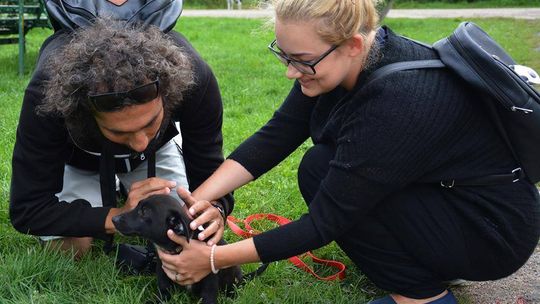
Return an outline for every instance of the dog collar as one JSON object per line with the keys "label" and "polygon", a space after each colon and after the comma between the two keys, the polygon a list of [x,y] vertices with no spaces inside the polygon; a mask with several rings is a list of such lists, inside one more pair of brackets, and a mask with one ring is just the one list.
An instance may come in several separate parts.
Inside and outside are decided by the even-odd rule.
{"label": "dog collar", "polygon": [[159,245],[155,245],[156,248],[161,251],[171,255],[177,255],[181,253],[183,247],[179,246],[174,250],[176,251],[170,251],[158,246]]}

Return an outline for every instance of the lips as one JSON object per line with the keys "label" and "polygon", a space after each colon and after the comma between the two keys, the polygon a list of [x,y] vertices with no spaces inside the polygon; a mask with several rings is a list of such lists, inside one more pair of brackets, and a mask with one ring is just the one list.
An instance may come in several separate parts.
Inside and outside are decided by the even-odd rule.
{"label": "lips", "polygon": [[312,83],[313,79],[304,79],[306,80],[299,79],[299,83],[303,86],[309,86],[310,83]]}

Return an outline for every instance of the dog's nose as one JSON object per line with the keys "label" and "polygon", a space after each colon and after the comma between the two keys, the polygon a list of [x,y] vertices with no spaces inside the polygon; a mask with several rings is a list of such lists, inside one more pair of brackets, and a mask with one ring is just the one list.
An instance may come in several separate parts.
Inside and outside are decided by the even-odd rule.
{"label": "dog's nose", "polygon": [[116,226],[121,221],[122,217],[121,215],[116,215],[118,216],[114,216],[112,219],[113,224]]}

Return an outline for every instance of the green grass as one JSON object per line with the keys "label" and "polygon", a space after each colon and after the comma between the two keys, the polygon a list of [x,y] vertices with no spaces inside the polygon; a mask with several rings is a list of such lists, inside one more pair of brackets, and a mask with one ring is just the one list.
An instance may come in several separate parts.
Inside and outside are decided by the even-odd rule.
{"label": "green grass", "polygon": [[[184,7],[188,9],[227,9],[227,2],[224,0],[185,0],[184,3]],[[257,8],[261,2],[258,0],[242,0],[242,9],[248,9]],[[237,9],[237,5],[235,4],[233,9]]]}
{"label": "green grass", "polygon": [[420,9],[448,9],[471,8],[497,8],[520,7],[540,7],[540,0],[477,0],[473,2],[469,2],[465,0],[460,0],[451,2],[447,1],[405,0],[396,0],[392,8],[403,9],[413,9],[411,8]]}
{"label": "green grass", "polygon": [[[396,0],[393,7],[402,9],[417,8],[445,8],[449,9],[454,8],[491,8],[514,7],[540,7],[540,0],[477,0],[473,2],[469,2],[466,0],[447,1],[437,0]],[[184,3],[186,9],[226,9],[227,5],[225,0],[186,0]],[[261,1],[257,0],[242,0],[242,9],[249,9],[256,8],[260,5]]]}
{"label": "green grass", "polygon": [[[20,105],[32,66],[27,64],[27,75],[21,79],[17,77],[17,47],[0,45],[0,133],[0,186],[0,303],[142,303],[156,291],[156,280],[150,276],[125,276],[115,271],[113,258],[102,254],[98,246],[83,261],[75,262],[68,257],[43,251],[35,239],[17,232],[10,225],[8,216],[10,172],[10,163]],[[229,154],[235,147],[267,121],[286,95],[292,83],[284,77],[285,69],[265,49],[274,36],[270,31],[261,27],[262,20],[182,18],[178,24],[178,30],[184,33],[213,68],[221,87],[224,105],[224,122],[225,154]],[[320,282],[286,262],[273,263],[263,276],[241,288],[234,303],[343,303],[360,302],[381,293],[363,277],[334,243],[316,251],[317,256],[343,261],[348,267],[346,280],[339,282]],[[308,147],[307,143],[279,166],[260,179],[236,192],[237,203],[234,216],[242,218],[249,214],[260,212],[271,212],[295,219],[306,211],[296,184],[296,169],[303,151]],[[475,21],[491,34],[520,62],[536,69],[540,69],[540,56],[533,49],[540,47],[540,21],[522,21],[491,19]],[[428,42],[432,42],[450,33],[462,21],[457,19],[427,20],[388,19],[387,24],[397,32]],[[39,46],[50,32],[46,30],[33,30],[28,36],[27,63],[34,62]],[[194,301],[182,292],[178,292],[171,303]],[[238,239],[228,231],[226,239],[233,240]],[[222,299],[222,303],[233,303],[233,299]],[[245,270],[253,269],[254,265],[246,265]]]}

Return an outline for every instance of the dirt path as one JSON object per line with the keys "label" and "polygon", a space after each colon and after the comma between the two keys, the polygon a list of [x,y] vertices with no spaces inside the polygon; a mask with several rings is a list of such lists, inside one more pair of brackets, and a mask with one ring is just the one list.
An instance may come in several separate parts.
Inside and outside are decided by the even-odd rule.
{"label": "dirt path", "polygon": [[[540,19],[540,8],[486,8],[482,9],[391,9],[388,15],[389,18],[413,18],[417,19],[426,18],[481,18],[500,17],[522,19]],[[227,10],[223,9],[213,10],[191,10],[187,9],[182,12],[182,17],[217,17],[240,18],[266,18],[271,16],[272,11],[268,9],[250,10]]]}
{"label": "dirt path", "polygon": [[475,282],[468,282],[463,286],[453,288],[454,293],[463,295],[470,300],[471,303],[478,304],[540,304],[540,244],[529,260],[519,271],[508,277],[497,281]]}
{"label": "dirt path", "polygon": [[474,304],[540,304],[540,244],[539,244],[527,263],[519,270],[511,276],[496,281],[474,282],[467,282],[462,286],[451,288],[458,294],[462,295]]}

